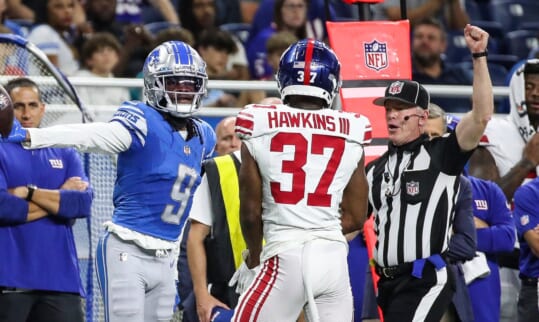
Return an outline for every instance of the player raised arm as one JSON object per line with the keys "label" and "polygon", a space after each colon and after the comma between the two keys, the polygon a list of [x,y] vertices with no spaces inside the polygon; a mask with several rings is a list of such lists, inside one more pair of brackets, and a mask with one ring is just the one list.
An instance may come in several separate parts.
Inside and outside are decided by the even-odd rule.
{"label": "player raised arm", "polygon": [[456,128],[457,139],[462,150],[467,151],[471,150],[477,146],[489,120],[491,119],[494,108],[492,86],[487,63],[487,49],[489,34],[480,28],[468,24],[464,29],[464,34],[467,45],[471,52],[473,63],[473,77],[472,110],[464,115],[461,121]]}

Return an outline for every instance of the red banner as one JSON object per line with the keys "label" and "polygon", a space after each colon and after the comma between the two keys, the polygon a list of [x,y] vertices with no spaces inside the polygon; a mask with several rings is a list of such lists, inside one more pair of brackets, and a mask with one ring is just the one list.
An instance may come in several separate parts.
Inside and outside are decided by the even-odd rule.
{"label": "red banner", "polygon": [[[327,26],[330,44],[342,63],[341,75],[343,79],[343,86],[341,90],[341,96],[343,104],[343,110],[354,112],[367,116],[371,120],[374,145],[377,138],[387,138],[387,129],[385,119],[385,111],[383,107],[373,105],[372,100],[377,97],[383,96],[385,87],[395,79],[411,79],[410,25],[408,20],[401,21],[370,21],[348,22],[327,22]],[[367,161],[371,160],[378,155],[371,156],[367,153]],[[380,153],[381,149],[376,149],[376,153]]]}

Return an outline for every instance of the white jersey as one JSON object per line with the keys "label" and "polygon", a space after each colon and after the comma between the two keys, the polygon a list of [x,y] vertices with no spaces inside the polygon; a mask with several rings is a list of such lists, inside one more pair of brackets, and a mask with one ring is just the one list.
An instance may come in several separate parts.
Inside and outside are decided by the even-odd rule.
{"label": "white jersey", "polygon": [[500,177],[502,177],[508,173],[521,159],[526,143],[520,134],[514,123],[508,118],[494,118],[488,122],[482,142],[487,143],[486,147],[494,158]]}
{"label": "white jersey", "polygon": [[263,184],[262,217],[266,244],[261,257],[262,261],[297,245],[316,238],[326,238],[346,242],[341,231],[339,207],[344,190],[363,155],[363,144],[369,142],[371,135],[370,121],[364,116],[327,109],[317,110],[308,110],[293,108],[283,105],[250,105],[240,112],[236,124],[236,132],[243,141],[258,165]]}

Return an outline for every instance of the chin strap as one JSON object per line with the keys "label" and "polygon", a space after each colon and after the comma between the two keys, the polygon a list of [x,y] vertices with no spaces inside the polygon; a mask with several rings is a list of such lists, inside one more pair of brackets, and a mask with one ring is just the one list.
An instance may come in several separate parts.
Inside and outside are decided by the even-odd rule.
{"label": "chin strap", "polygon": [[189,141],[192,137],[198,136],[201,144],[203,145],[203,136],[200,132],[199,128],[196,123],[197,118],[193,117],[177,117],[173,116],[169,113],[162,111],[158,111],[163,117],[172,127],[175,131],[186,130],[187,134],[186,141]]}

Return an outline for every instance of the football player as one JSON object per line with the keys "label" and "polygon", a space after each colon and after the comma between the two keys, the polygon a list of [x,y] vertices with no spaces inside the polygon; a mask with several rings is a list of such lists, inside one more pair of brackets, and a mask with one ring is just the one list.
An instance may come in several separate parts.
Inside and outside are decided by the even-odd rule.
{"label": "football player", "polygon": [[[277,76],[278,85],[284,105],[251,105],[237,114],[236,131],[243,143],[241,148],[242,164],[240,171],[240,222],[248,250],[245,263],[237,269],[237,290],[244,291],[234,314],[233,321],[291,321],[296,319],[304,307],[311,321],[352,321],[353,306],[347,263],[347,242],[343,234],[360,229],[367,212],[367,182],[365,177],[363,144],[370,139],[371,125],[366,117],[329,109],[341,85],[339,61],[333,51],[320,41],[305,39],[290,46],[282,55]],[[266,243],[262,248],[263,237]]]}
{"label": "football player", "polygon": [[176,245],[191,206],[193,193],[200,182],[201,161],[212,156],[216,140],[214,131],[209,124],[192,116],[200,107],[201,98],[206,94],[207,75],[205,63],[194,49],[181,41],[169,41],[158,46],[148,55],[143,68],[146,103],[134,101],[123,102],[109,123],[100,123],[61,125],[40,129],[25,129],[15,125],[11,136],[3,141],[24,141],[29,148],[58,147],[72,146],[82,151],[92,151],[118,154],[117,173],[113,198],[115,207],[111,222],[105,224],[106,230],[99,243],[96,256],[98,277],[103,297],[106,321],[170,321],[175,301]]}

